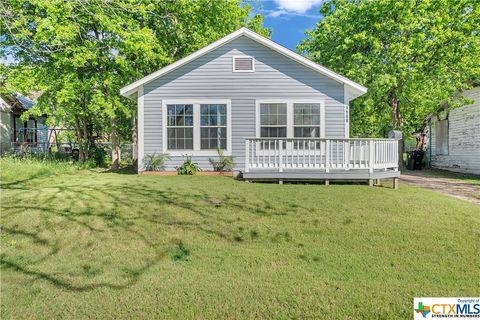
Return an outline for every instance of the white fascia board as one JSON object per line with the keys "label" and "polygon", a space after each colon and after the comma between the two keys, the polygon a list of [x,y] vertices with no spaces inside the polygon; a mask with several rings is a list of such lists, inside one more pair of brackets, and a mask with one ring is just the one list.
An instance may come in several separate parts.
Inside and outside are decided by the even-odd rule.
{"label": "white fascia board", "polygon": [[274,50],[283,55],[341,83],[345,84],[351,88],[351,98],[353,99],[367,92],[367,88],[345,77],[340,75],[329,69],[311,61],[308,59],[250,30],[244,27],[238,30],[183,58],[159,70],[120,89],[120,94],[127,97],[137,91],[139,86],[154,80],[213,50],[243,35],[244,35]]}
{"label": "white fascia board", "polygon": [[4,100],[2,99],[4,98],[0,97],[0,111],[3,112],[11,112],[12,107]]}

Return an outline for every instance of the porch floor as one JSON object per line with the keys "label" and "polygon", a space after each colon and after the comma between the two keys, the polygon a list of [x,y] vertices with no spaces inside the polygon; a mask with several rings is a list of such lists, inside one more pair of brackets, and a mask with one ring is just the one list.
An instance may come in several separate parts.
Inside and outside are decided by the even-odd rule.
{"label": "porch floor", "polygon": [[281,172],[273,168],[264,168],[260,169],[251,169],[247,172],[243,172],[243,178],[247,180],[328,180],[362,180],[379,179],[396,178],[400,177],[400,171],[392,169],[385,170],[383,169],[378,169],[371,172],[367,169],[363,170],[359,169],[352,170],[336,169],[330,169],[328,173],[323,169],[285,169]]}

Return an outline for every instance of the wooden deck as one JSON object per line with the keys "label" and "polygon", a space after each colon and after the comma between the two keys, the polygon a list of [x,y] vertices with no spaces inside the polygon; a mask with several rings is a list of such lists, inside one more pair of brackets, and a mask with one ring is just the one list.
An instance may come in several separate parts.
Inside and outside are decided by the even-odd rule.
{"label": "wooden deck", "polygon": [[395,185],[400,174],[398,167],[398,141],[391,139],[331,139],[309,138],[246,138],[245,143],[245,170],[242,177],[247,180],[277,180],[281,183],[285,180],[325,180],[328,184],[329,180],[368,180],[371,186],[374,179],[394,178]]}

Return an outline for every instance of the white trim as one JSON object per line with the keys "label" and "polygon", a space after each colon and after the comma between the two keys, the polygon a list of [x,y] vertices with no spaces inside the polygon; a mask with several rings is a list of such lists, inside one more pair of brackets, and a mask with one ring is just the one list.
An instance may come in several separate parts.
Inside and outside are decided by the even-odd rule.
{"label": "white trim", "polygon": [[[255,72],[255,60],[254,56],[242,55],[235,55],[233,56],[232,57],[232,72],[235,73],[251,73]],[[235,70],[235,62],[237,58],[247,58],[252,59],[252,69],[250,70]]]}
{"label": "white trim", "polygon": [[0,96],[0,112],[9,113],[12,111],[12,106],[8,103]]}
{"label": "white trim", "polygon": [[321,101],[320,108],[320,138],[325,138],[325,101]]}
{"label": "white trim", "polygon": [[137,97],[138,103],[137,101],[138,106],[137,111],[138,112],[137,117],[138,124],[137,127],[138,132],[137,133],[138,144],[137,149],[137,164],[139,172],[144,171],[144,89],[142,84],[138,90]]}
{"label": "white trim", "polygon": [[340,75],[325,67],[315,63],[300,55],[252,31],[244,27],[214,42],[182,59],[179,60],[159,70],[120,89],[120,94],[126,97],[128,97],[138,90],[139,86],[140,86],[156,79],[217,48],[241,36],[246,36],[253,40],[282,54],[314,70],[339,82],[348,85],[353,91],[350,97],[353,99],[367,92],[367,88],[345,77]]}
{"label": "white trim", "polygon": [[[201,143],[200,141],[201,133],[200,125],[201,121],[200,120],[201,116],[199,104],[195,103],[193,103],[193,150],[196,151],[200,151],[200,147]],[[177,152],[177,150],[171,150],[168,152],[173,152],[171,151]],[[164,136],[167,136],[166,132]],[[168,126],[166,126],[167,130]],[[166,147],[167,149],[167,144]]]}
{"label": "white trim", "polygon": [[290,137],[294,137],[294,109],[293,104],[295,103],[299,103],[296,101],[289,101],[287,104],[287,138]]}
{"label": "white trim", "polygon": [[347,85],[344,85],[344,114],[345,134],[345,138],[349,138],[350,117],[349,102],[349,90]]}
{"label": "white trim", "polygon": [[263,100],[255,100],[255,112],[256,116],[255,123],[255,137],[258,138],[260,137],[260,103],[263,103]]}
{"label": "white trim", "polygon": [[317,99],[278,99],[280,98],[264,99],[255,99],[256,109],[256,138],[260,138],[260,104],[269,103],[285,103],[287,106],[287,125],[286,123],[287,131],[287,138],[294,138],[294,116],[293,105],[296,103],[316,103],[320,104],[320,138],[325,138],[325,100],[321,98]]}
{"label": "white trim", "polygon": [[[227,120],[227,149],[223,151],[225,155],[232,155],[232,134],[231,111],[231,100],[227,99],[209,99],[211,98],[202,99],[196,98],[198,99],[172,99],[162,100],[162,152],[170,155],[171,156],[182,156],[186,155],[193,156],[217,156],[217,150],[200,150],[200,104],[226,104]],[[167,131],[167,104],[193,104],[193,150],[168,150]]]}

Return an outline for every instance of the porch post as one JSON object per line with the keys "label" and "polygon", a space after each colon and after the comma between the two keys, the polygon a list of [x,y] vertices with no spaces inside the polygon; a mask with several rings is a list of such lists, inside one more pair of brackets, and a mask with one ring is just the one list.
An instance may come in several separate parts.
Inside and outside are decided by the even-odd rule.
{"label": "porch post", "polygon": [[397,140],[396,143],[395,147],[397,151],[396,158],[395,158],[397,165],[394,170],[397,171],[400,169],[400,171],[403,167],[403,140]]}
{"label": "porch post", "polygon": [[374,142],[375,141],[371,140],[369,142],[369,172],[372,173],[373,173],[374,169]]}
{"label": "porch post", "polygon": [[350,168],[350,140],[347,140],[345,143],[345,150],[346,170],[349,170]]}
{"label": "porch post", "polygon": [[393,187],[396,191],[399,187],[399,179],[395,177],[394,179],[393,177]]}
{"label": "porch post", "polygon": [[396,159],[398,164],[397,168],[394,170],[397,171],[403,169],[404,165],[403,160],[403,135],[401,131],[395,130],[391,130],[388,134],[388,138],[397,140],[397,146],[396,144],[397,150],[397,159]]}
{"label": "porch post", "polygon": [[326,140],[326,151],[325,153],[326,159],[325,161],[326,169],[327,174],[330,170],[330,140]]}
{"label": "porch post", "polygon": [[279,144],[278,148],[279,152],[279,161],[278,159],[279,167],[279,172],[283,172],[283,157],[282,153],[283,147],[283,140],[279,140]]}
{"label": "porch post", "polygon": [[245,139],[245,172],[249,172],[249,148],[250,150],[249,140],[247,139]]}

